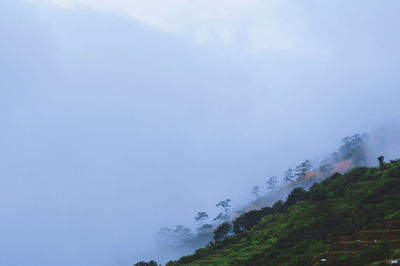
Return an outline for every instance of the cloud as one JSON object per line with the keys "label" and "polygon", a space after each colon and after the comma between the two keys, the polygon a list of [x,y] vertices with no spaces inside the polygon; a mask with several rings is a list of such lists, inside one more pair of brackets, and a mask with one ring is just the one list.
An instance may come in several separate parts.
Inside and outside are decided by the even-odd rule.
{"label": "cloud", "polygon": [[311,44],[311,35],[301,11],[295,4],[284,0],[203,0],[119,0],[31,0],[37,2],[50,2],[62,8],[88,8],[104,12],[111,12],[115,14],[126,16],[157,29],[186,37],[198,43],[215,45],[224,47],[229,46],[235,46],[245,49],[249,52],[255,53],[268,50],[276,50],[301,53]]}

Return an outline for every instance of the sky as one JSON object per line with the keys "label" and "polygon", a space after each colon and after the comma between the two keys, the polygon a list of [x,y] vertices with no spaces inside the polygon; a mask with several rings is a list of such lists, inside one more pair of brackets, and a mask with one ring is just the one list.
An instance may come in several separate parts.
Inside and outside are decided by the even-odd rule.
{"label": "sky", "polygon": [[215,203],[230,197],[234,206],[249,200],[252,185],[263,187],[269,175],[281,175],[287,168],[335,151],[343,137],[398,125],[400,115],[399,100],[400,25],[398,15],[399,1],[347,1],[171,0],[167,1],[107,0],[5,0],[0,3],[0,210],[0,265],[86,265],[130,265],[141,259],[158,258],[152,251],[155,234],[160,227],[181,224],[193,227],[196,213],[203,210],[216,215]]}

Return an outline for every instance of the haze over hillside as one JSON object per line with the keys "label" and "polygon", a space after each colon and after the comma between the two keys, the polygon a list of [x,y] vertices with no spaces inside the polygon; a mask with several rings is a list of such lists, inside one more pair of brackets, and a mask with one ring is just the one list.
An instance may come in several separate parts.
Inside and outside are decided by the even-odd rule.
{"label": "haze over hillside", "polygon": [[[176,261],[170,261],[166,266],[181,265],[343,265],[347,266],[360,265],[390,265],[398,263],[400,242],[400,212],[397,207],[400,197],[400,160],[393,160],[388,163],[379,156],[379,167],[372,168],[362,167],[357,167],[345,174],[335,173],[320,183],[316,183],[307,191],[300,187],[293,189],[284,201],[280,200],[269,207],[247,212],[234,220],[232,224],[228,222],[222,223],[214,232],[214,241],[209,243],[205,248],[197,249],[193,255],[183,257]],[[148,265],[144,263],[135,265]]]}
{"label": "haze over hillside", "polygon": [[249,195],[251,191],[253,199],[246,202],[233,202],[229,199],[220,201],[211,212],[220,211],[219,215],[209,216],[210,210],[200,209],[204,212],[199,212],[195,218],[198,223],[193,229],[180,224],[172,228],[163,227],[158,232],[156,241],[158,247],[154,253],[153,259],[165,263],[171,260],[176,260],[185,255],[194,253],[197,249],[206,247],[215,242],[215,231],[225,222],[236,224],[247,215],[255,211],[261,211],[272,206],[280,200],[286,201],[289,194],[294,190],[300,188],[308,190],[316,183],[320,183],[334,174],[344,174],[356,167],[376,166],[378,162],[377,158],[384,155],[391,156],[389,162],[400,158],[400,128],[382,128],[371,134],[356,134],[343,139],[340,146],[337,150],[317,161],[306,160],[295,167],[291,167],[278,176],[269,176],[259,181],[260,186],[256,185],[248,189]]}
{"label": "haze over hillside", "polygon": [[334,151],[344,136],[384,129],[388,134],[372,143],[374,150],[392,159],[398,151],[393,144],[400,124],[398,102],[400,96],[398,14],[400,2],[392,0],[379,3],[372,1],[297,2],[277,1],[217,1],[57,0],[5,0],[0,3],[0,211],[0,265],[83,266],[93,265],[100,266],[129,265],[136,261],[154,259],[156,233],[162,227],[174,228],[178,223],[193,229],[198,225],[193,216],[206,209],[212,219],[219,214],[215,203],[227,199],[232,199],[232,208],[241,207],[252,199],[251,188],[256,185],[262,186],[268,176],[279,176],[287,169],[306,160],[320,161]]}

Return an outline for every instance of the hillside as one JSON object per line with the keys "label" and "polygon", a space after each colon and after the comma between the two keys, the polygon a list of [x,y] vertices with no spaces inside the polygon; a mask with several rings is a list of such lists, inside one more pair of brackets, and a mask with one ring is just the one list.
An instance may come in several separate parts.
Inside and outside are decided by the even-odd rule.
{"label": "hillside", "polygon": [[308,192],[300,188],[294,189],[288,197],[285,202],[279,201],[272,206],[248,213],[236,219],[233,223],[233,232],[218,237],[205,248],[199,249],[192,255],[183,257],[177,261],[168,263],[169,266],[178,265],[338,265],[386,265],[388,260],[400,258],[400,161],[384,164],[378,168],[357,167],[342,175],[336,173],[319,184],[313,185]]}

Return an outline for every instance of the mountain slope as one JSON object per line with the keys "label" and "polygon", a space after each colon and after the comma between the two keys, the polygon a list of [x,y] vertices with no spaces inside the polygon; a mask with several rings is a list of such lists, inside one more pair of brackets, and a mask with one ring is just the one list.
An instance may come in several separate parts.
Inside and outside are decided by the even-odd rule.
{"label": "mountain slope", "polygon": [[195,254],[184,257],[177,261],[166,265],[315,265],[323,264],[330,265],[367,265],[373,263],[382,263],[386,265],[385,260],[400,257],[400,162],[394,162],[378,168],[368,168],[364,167],[356,168],[343,175],[335,174],[321,183],[313,186],[304,198],[297,200],[295,192],[285,203],[279,203],[283,208],[267,215],[260,223],[249,230],[233,236],[229,236],[221,242],[211,244],[206,248],[197,250]]}

